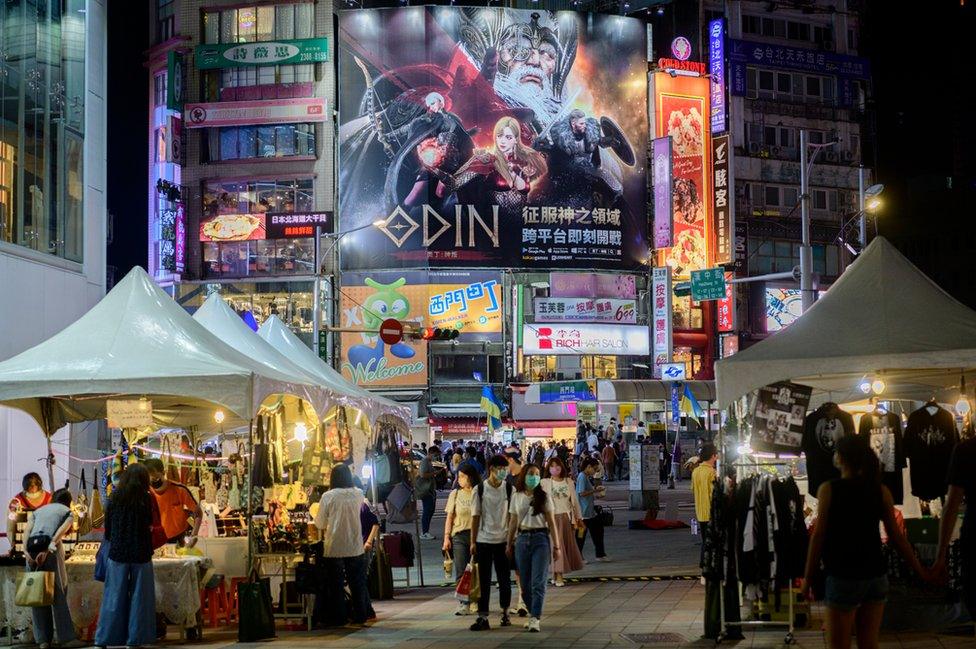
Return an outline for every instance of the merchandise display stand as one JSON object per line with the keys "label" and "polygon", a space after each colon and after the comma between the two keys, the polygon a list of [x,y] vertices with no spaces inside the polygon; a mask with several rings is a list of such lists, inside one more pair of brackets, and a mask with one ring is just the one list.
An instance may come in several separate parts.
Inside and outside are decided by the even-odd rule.
{"label": "merchandise display stand", "polygon": [[[716,639],[716,645],[720,644],[729,634],[730,627],[738,627],[787,626],[787,631],[783,644],[790,645],[795,643],[794,635],[795,629],[794,598],[794,592],[792,580],[787,585],[787,611],[788,617],[787,621],[771,620],[757,620],[735,621],[727,620],[724,594],[727,580],[723,579],[720,583],[720,615],[723,629]],[[771,458],[765,459],[733,462],[731,466],[736,467],[737,479],[741,469],[769,466],[791,466],[797,458]]]}

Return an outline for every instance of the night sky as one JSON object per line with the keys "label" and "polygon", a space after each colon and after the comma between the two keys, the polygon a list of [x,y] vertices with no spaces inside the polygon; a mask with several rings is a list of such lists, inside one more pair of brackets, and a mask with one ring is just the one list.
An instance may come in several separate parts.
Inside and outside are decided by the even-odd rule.
{"label": "night sky", "polygon": [[[885,183],[884,208],[879,216],[879,231],[899,245],[916,236],[934,241],[929,253],[913,251],[910,258],[956,297],[976,308],[976,282],[959,280],[959,273],[945,271],[947,258],[939,248],[962,240],[970,258],[976,250],[976,219],[963,219],[963,210],[972,211],[976,175],[973,127],[964,123],[974,112],[961,98],[972,91],[972,75],[963,69],[962,45],[972,38],[963,28],[975,24],[972,2],[961,6],[959,0],[937,0],[919,5],[868,0],[861,46],[862,55],[871,58],[873,68],[876,129],[876,181]],[[134,265],[146,266],[147,106],[148,77],[142,61],[149,46],[148,0],[112,3],[109,11],[108,206],[114,217],[114,242],[109,248],[109,264],[116,266],[119,279]],[[865,137],[866,154],[873,157],[872,146]],[[948,177],[953,177],[951,192],[946,190]]]}

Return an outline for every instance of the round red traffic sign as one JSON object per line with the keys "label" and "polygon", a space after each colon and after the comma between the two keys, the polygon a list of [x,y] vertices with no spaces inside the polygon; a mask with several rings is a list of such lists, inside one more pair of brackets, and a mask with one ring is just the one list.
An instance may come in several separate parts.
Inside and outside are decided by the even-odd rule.
{"label": "round red traffic sign", "polygon": [[379,332],[380,338],[385,344],[392,345],[401,342],[403,335],[403,324],[399,321],[393,318],[384,320],[381,324]]}

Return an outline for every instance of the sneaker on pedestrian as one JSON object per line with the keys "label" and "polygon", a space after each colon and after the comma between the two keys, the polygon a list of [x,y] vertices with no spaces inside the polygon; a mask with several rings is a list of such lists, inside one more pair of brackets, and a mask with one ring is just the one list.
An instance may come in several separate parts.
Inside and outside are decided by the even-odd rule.
{"label": "sneaker on pedestrian", "polygon": [[505,627],[511,626],[511,621],[508,614],[507,613],[503,613],[501,617],[500,626]]}
{"label": "sneaker on pedestrian", "polygon": [[556,587],[560,587],[560,588],[565,586],[565,581],[562,579],[557,579],[559,580],[555,580],[553,585]]}
{"label": "sneaker on pedestrian", "polygon": [[490,625],[487,616],[482,616],[480,614],[476,621],[469,627],[471,631],[479,631],[490,630]]}
{"label": "sneaker on pedestrian", "polygon": [[602,556],[604,557],[597,557],[597,561],[607,563],[607,562],[611,562],[613,560],[611,558],[607,556]]}
{"label": "sneaker on pedestrian", "polygon": [[428,532],[426,532],[421,534],[419,538],[423,540],[432,540],[436,539],[436,537]]}
{"label": "sneaker on pedestrian", "polygon": [[82,647],[90,647],[91,645],[80,640],[75,639],[65,643],[61,643],[58,645],[59,649],[79,649]]}
{"label": "sneaker on pedestrian", "polygon": [[525,617],[528,615],[528,611],[527,607],[523,602],[519,602],[519,605],[517,611],[517,615],[520,617]]}
{"label": "sneaker on pedestrian", "polygon": [[470,605],[467,603],[460,603],[457,608],[455,612],[455,616],[463,616],[470,615]]}
{"label": "sneaker on pedestrian", "polygon": [[540,620],[532,616],[529,620],[527,627],[530,632],[540,632],[541,628],[540,627]]}

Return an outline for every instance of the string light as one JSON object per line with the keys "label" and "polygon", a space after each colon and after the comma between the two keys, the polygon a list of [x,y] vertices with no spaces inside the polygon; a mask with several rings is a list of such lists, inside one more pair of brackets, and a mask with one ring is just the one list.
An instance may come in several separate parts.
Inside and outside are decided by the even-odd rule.
{"label": "string light", "polygon": [[216,423],[221,424],[225,421],[225,413],[221,410],[217,410],[214,414],[214,420]]}

